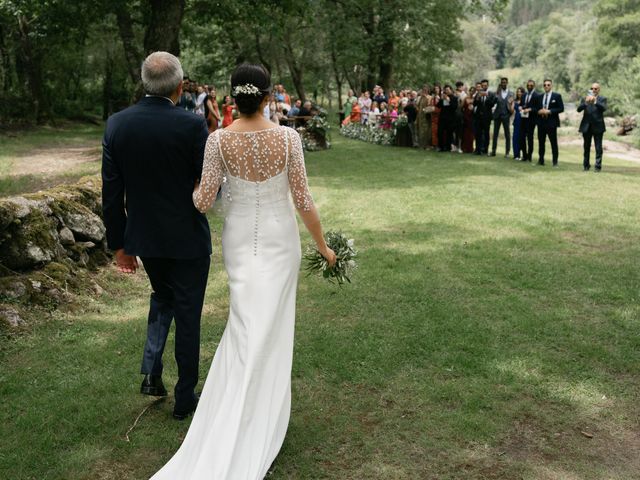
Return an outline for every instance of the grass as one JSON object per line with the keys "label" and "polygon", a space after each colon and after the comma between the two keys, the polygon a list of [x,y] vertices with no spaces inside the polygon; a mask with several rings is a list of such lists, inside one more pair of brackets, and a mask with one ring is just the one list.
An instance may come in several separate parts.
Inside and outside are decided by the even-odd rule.
{"label": "grass", "polygon": [[[360,256],[354,283],[341,289],[315,278],[300,276],[293,378],[293,410],[285,444],[274,465],[271,479],[635,479],[640,471],[640,372],[639,239],[640,165],[606,158],[602,174],[582,173],[579,149],[561,149],[560,169],[534,167],[504,159],[433,153],[370,145],[334,136],[332,150],[306,155],[310,183],[326,228],[341,229],[355,237]],[[149,288],[143,274],[123,278],[108,268],[95,279],[109,293],[82,301],[75,311],[54,313],[49,320],[36,322],[28,333],[3,341],[0,353],[0,479],[146,479],[170,458],[189,427],[171,420],[172,400],[155,403],[137,393]],[[227,287],[219,247],[221,220],[212,216],[214,252],[203,322],[200,375],[204,378],[227,318]],[[176,378],[172,335],[167,346],[165,382],[171,387]],[[124,436],[140,412],[151,404],[126,442]]]}
{"label": "grass", "polygon": [[100,172],[100,162],[88,162],[44,176],[35,174],[14,174],[14,167],[20,158],[47,151],[52,156],[56,149],[75,147],[83,147],[89,144],[95,144],[98,149],[103,131],[103,125],[83,124],[64,125],[57,127],[41,127],[19,131],[13,131],[9,134],[0,135],[0,196],[4,196],[36,191],[56,184],[73,182],[83,176]]}

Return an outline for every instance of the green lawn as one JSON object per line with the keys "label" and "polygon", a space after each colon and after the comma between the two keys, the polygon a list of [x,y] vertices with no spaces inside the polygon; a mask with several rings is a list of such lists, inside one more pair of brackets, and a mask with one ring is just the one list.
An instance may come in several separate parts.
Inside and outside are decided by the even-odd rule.
{"label": "green lawn", "polygon": [[33,192],[56,184],[72,182],[85,175],[94,174],[100,171],[100,162],[87,162],[68,168],[59,168],[46,175],[39,175],[35,173],[15,174],[15,165],[22,159],[39,154],[38,161],[45,162],[59,162],[63,159],[57,155],[57,149],[65,149],[90,145],[95,145],[97,152],[100,147],[101,137],[104,129],[103,125],[83,124],[65,124],[58,127],[42,127],[11,131],[10,135],[0,135],[0,196],[12,195],[27,192]]}
{"label": "green lawn", "polygon": [[[341,229],[355,237],[360,266],[351,284],[341,289],[315,278],[300,277],[293,379],[293,409],[288,435],[269,479],[631,479],[640,476],[640,242],[640,164],[605,159],[603,173],[582,173],[578,149],[562,149],[559,169],[534,167],[505,159],[421,152],[348,141],[334,133],[332,150],[306,155],[310,184],[326,228]],[[108,269],[95,278],[108,293],[85,301],[72,313],[54,313],[52,320],[37,322],[29,333],[3,341],[0,353],[0,479],[144,479],[157,470],[177,448],[189,425],[171,419],[172,399],[151,405],[125,441],[125,433],[152,399],[139,395],[139,365],[145,331],[148,287],[143,274],[125,278]],[[226,320],[227,290],[219,244],[221,221],[212,215],[214,253],[203,321],[201,375],[204,379]],[[172,387],[176,377],[172,338],[167,346],[165,382]]]}

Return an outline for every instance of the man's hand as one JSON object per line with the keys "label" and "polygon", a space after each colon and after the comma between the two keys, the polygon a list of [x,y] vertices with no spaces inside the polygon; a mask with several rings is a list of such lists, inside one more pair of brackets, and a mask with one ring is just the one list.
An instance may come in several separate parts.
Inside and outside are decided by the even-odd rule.
{"label": "man's hand", "polygon": [[115,253],[117,269],[122,273],[128,273],[132,274],[136,272],[138,265],[137,260],[135,256],[127,255],[124,251],[124,249],[118,249]]}

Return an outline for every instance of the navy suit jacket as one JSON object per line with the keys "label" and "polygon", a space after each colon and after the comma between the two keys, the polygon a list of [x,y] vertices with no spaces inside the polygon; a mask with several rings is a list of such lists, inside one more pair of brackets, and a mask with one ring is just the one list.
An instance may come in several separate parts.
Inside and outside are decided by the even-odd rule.
{"label": "navy suit jacket", "polygon": [[528,94],[526,91],[522,99],[521,106],[524,108],[529,108],[533,109],[529,112],[529,117],[523,120],[535,121],[536,115],[536,111],[538,99],[540,95],[536,90],[533,90],[528,103],[526,103],[526,99]]}
{"label": "navy suit jacket", "polygon": [[599,134],[604,133],[606,130],[604,119],[604,112],[607,108],[607,101],[606,97],[598,96],[594,104],[587,104],[584,99],[582,101],[576,110],[580,112],[584,110],[584,114],[580,124],[579,131],[582,133],[588,133],[590,129],[592,133]]}
{"label": "navy suit jacket", "polygon": [[538,111],[543,108],[543,105],[545,93],[543,92],[538,97],[534,109],[536,111],[537,123],[538,126],[551,127],[559,127],[560,125],[559,114],[564,111],[564,107],[562,98],[560,94],[555,92],[551,92],[551,97],[549,101],[549,109],[551,113],[548,117],[542,116],[538,114]]}
{"label": "navy suit jacket", "polygon": [[145,97],[136,104],[110,117],[107,123],[103,140],[102,177],[103,183],[103,211],[109,249],[123,248],[127,254],[141,257],[191,259],[211,255],[211,238],[207,218],[193,206],[192,194],[196,180],[201,176],[205,146],[208,136],[205,119],[173,105],[168,99],[160,97]]}
{"label": "navy suit jacket", "polygon": [[476,95],[474,102],[474,114],[476,119],[485,122],[490,122],[492,118],[492,109],[496,102],[496,96],[492,92],[488,92],[483,103],[482,96]]}

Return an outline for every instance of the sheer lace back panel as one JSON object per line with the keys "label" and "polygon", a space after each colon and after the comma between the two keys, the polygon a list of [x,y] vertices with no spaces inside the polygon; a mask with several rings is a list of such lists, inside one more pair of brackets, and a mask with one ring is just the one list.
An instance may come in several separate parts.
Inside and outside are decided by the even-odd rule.
{"label": "sheer lace back panel", "polygon": [[313,203],[308,187],[302,145],[298,133],[287,127],[278,127],[254,132],[240,132],[225,130],[218,130],[211,134],[207,142],[200,188],[194,192],[194,203],[201,212],[211,206],[221,184],[224,203],[242,203],[281,200],[290,191],[296,208],[308,210],[312,207]]}

